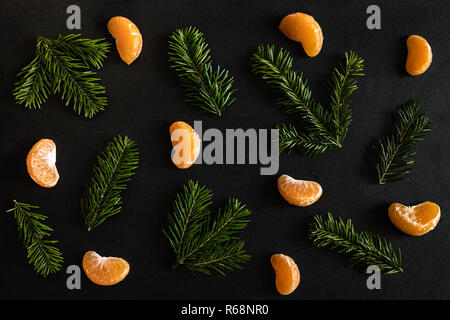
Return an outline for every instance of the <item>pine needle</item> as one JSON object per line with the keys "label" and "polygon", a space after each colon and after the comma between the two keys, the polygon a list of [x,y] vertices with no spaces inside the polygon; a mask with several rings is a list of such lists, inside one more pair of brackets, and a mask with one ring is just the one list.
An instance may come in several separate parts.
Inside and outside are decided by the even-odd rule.
{"label": "pine needle", "polygon": [[383,184],[404,179],[404,176],[410,172],[415,161],[416,149],[416,144],[421,141],[426,133],[431,131],[432,123],[430,119],[419,111],[422,106],[420,103],[411,100],[406,102],[398,108],[395,117],[395,129],[393,135],[382,138],[378,141],[377,148],[379,161],[376,166],[378,177],[378,183]]}
{"label": "pine needle", "polygon": [[104,86],[100,84],[95,72],[91,71],[89,67],[101,68],[104,60],[110,48],[110,44],[106,42],[101,42],[105,39],[83,39],[78,33],[65,36],[59,36],[56,40],[43,37],[37,37],[36,56],[30,64],[23,68],[19,75],[20,79],[16,84],[13,94],[17,103],[31,109],[40,109],[47,99],[50,92],[60,94],[66,105],[72,104],[74,110],[78,115],[82,114],[84,117],[91,118],[100,111],[104,110],[108,100],[104,95],[106,91]]}
{"label": "pine needle", "polygon": [[6,211],[7,213],[12,212],[17,222],[17,226],[19,237],[22,241],[28,252],[27,256],[29,263],[34,265],[34,270],[39,274],[45,277],[60,270],[63,262],[63,257],[58,248],[53,245],[59,242],[57,240],[46,240],[45,238],[50,235],[50,232],[54,230],[43,223],[47,218],[47,216],[33,212],[35,209],[39,209],[39,207],[23,203],[20,203],[14,200],[14,207]]}
{"label": "pine needle", "polygon": [[93,176],[80,203],[85,225],[88,231],[97,227],[110,217],[117,214],[121,211],[122,197],[121,192],[126,189],[127,185],[138,166],[138,158],[139,154],[136,142],[130,139],[126,136],[123,137],[119,135],[107,144],[105,148],[97,158],[98,162],[94,167],[93,172]]}
{"label": "pine needle", "polygon": [[219,210],[218,214],[213,216],[209,208],[212,203],[212,191],[203,186],[202,188],[197,182],[190,180],[183,187],[183,192],[178,194],[174,203],[174,211],[169,217],[169,226],[163,231],[175,253],[176,262],[173,268],[184,266],[194,272],[209,274],[214,270],[223,275],[228,271],[241,268],[241,265],[250,259],[244,248],[244,242],[237,237],[237,233],[243,230],[249,222],[247,218],[251,213],[239,200],[231,198],[223,209]]}
{"label": "pine needle", "polygon": [[401,253],[399,248],[397,252],[388,240],[376,234],[364,231],[356,232],[350,218],[344,222],[341,218],[334,218],[330,212],[326,220],[317,214],[313,218],[313,222],[309,224],[309,237],[317,248],[324,247],[350,256],[349,261],[350,266],[357,268],[362,272],[366,272],[368,266],[375,265],[379,267],[381,272],[385,274],[391,274],[403,271],[401,264]]}
{"label": "pine needle", "polygon": [[185,92],[186,101],[195,107],[200,107],[203,111],[221,116],[222,114],[235,100],[232,96],[236,90],[232,88],[234,80],[228,71],[218,66],[214,68],[212,62],[211,52],[202,33],[196,28],[192,26],[184,29],[178,29],[170,36],[169,45],[169,60],[172,64],[171,67],[177,71],[181,81],[181,85]]}
{"label": "pine needle", "polygon": [[282,112],[288,115],[296,116],[300,126],[282,124],[276,126],[280,131],[280,151],[298,149],[310,156],[320,154],[328,150],[340,148],[347,133],[351,120],[351,110],[349,104],[349,97],[357,89],[356,78],[363,75],[363,60],[353,52],[345,53],[345,63],[339,63],[338,67],[334,69],[329,85],[331,93],[331,103],[329,108],[325,108],[313,99],[311,90],[303,74],[292,70],[292,59],[287,51],[281,48],[277,53],[272,45],[259,46],[257,52],[253,54],[251,60],[253,72],[267,82],[280,96],[275,102]]}

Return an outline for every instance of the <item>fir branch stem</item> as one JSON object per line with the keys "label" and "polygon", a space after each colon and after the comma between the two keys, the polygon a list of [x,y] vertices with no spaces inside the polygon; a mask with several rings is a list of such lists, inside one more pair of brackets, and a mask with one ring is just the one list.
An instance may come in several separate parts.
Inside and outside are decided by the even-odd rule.
{"label": "fir branch stem", "polygon": [[239,256],[246,253],[244,252],[246,251],[242,250],[232,254],[220,257],[215,259],[211,259],[211,260],[194,263],[192,265],[196,267],[207,265],[219,262],[225,260],[229,259],[235,256]]}

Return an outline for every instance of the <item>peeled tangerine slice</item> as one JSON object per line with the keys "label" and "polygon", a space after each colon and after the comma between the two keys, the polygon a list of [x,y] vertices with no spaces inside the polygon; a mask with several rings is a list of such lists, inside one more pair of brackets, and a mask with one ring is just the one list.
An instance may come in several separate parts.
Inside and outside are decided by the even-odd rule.
{"label": "peeled tangerine slice", "polygon": [[116,284],[124,279],[128,275],[130,268],[128,262],[121,258],[111,257],[103,257],[99,255],[93,251],[87,251],[83,257],[82,265],[85,272],[88,278],[94,283],[99,285],[108,286]]}
{"label": "peeled tangerine slice", "polygon": [[391,221],[398,229],[407,234],[413,236],[420,236],[434,229],[440,220],[441,212],[439,206],[432,202],[427,201],[415,206],[406,206],[399,203],[395,203],[391,204],[388,210],[389,217]]}
{"label": "peeled tangerine slice", "polygon": [[278,179],[278,189],[283,198],[288,202],[293,205],[300,206],[307,206],[312,204],[318,200],[322,194],[322,187],[318,183],[313,181],[299,180],[294,179],[287,175],[281,175]]}
{"label": "peeled tangerine slice", "polygon": [[57,183],[59,179],[59,175],[55,164],[56,162],[56,145],[52,140],[48,139],[41,139],[32,147],[27,156],[26,161],[27,166],[27,170],[32,179],[39,185],[43,187],[49,188],[54,187]]}
{"label": "peeled tangerine slice", "polygon": [[127,18],[119,16],[117,16],[110,19],[107,25],[109,33],[115,38],[116,42],[116,46],[120,56],[123,61],[129,65],[135,60],[137,59],[140,54],[142,49],[143,41],[142,36],[139,30],[135,24]]}
{"label": "peeled tangerine slice", "polygon": [[192,166],[196,160],[200,152],[201,141],[198,135],[190,125],[184,122],[180,121],[176,121],[170,126],[169,130],[173,147],[172,161],[178,168],[182,169],[186,169]]}
{"label": "peeled tangerine slice", "polygon": [[298,268],[296,264],[292,258],[286,255],[282,254],[274,254],[271,258],[271,263],[276,275],[276,280],[275,282],[277,290],[281,295],[288,295],[294,291],[298,286],[300,282],[300,273]]}
{"label": "peeled tangerine slice", "polygon": [[305,52],[310,58],[318,55],[322,47],[323,41],[323,34],[320,26],[312,16],[302,13],[297,12],[288,15],[283,18],[279,26],[280,31],[287,37],[290,39],[301,43]]}
{"label": "peeled tangerine slice", "polygon": [[409,74],[414,76],[419,75],[423,73],[428,69],[431,64],[432,60],[432,52],[431,47],[428,43],[424,38],[417,35],[410,35],[407,40],[407,46],[408,52],[406,64],[406,70]]}

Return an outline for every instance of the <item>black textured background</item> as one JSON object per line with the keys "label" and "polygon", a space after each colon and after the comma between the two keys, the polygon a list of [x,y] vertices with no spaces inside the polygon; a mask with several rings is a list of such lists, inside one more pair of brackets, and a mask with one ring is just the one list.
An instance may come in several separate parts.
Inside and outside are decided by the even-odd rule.
{"label": "black textured background", "polygon": [[[0,214],[0,298],[34,298],[263,299],[345,299],[450,298],[450,256],[448,210],[450,205],[449,132],[449,1],[241,1],[186,0],[120,1],[47,1],[1,0],[0,5],[0,138],[1,184],[0,212],[10,208],[13,199],[40,205],[65,257],[64,270],[45,279],[34,273],[25,258],[26,251],[18,240],[14,219],[6,214]],[[298,178],[318,181],[325,191],[320,201],[306,209],[290,206],[278,195],[275,176],[260,176],[258,165],[238,165],[196,166],[184,171],[176,169],[170,161],[169,125],[176,120],[186,121],[203,120],[203,128],[271,128],[273,124],[287,119],[274,108],[273,95],[265,84],[250,72],[249,57],[264,42],[289,49],[293,56],[295,69],[305,72],[317,101],[327,104],[329,97],[325,85],[332,69],[345,50],[355,49],[366,61],[365,76],[359,82],[360,88],[352,97],[353,121],[343,149],[310,159],[297,152],[280,157],[280,172]],[[111,39],[105,26],[110,17],[121,14],[134,21],[143,34],[144,44],[140,57],[130,67],[122,62],[114,48],[100,73],[109,99],[108,109],[90,120],[78,116],[63,104],[57,96],[52,96],[38,112],[16,106],[11,94],[18,71],[32,59],[37,35],[55,36],[72,32],[66,29],[66,9],[69,4],[80,5],[82,13],[82,34],[87,37]],[[250,224],[242,235],[252,259],[244,269],[230,273],[226,277],[194,275],[184,270],[171,270],[172,253],[162,233],[175,195],[190,177],[215,191],[217,205],[222,205],[228,196],[239,197],[253,212]],[[221,118],[200,113],[184,103],[177,76],[167,65],[168,35],[177,28],[194,24],[206,35],[215,63],[226,67],[234,75],[237,101]],[[307,224],[313,214],[329,212],[344,217],[351,217],[358,228],[381,233],[402,249],[405,272],[382,278],[382,290],[368,291],[365,276],[348,267],[345,258],[324,249],[315,249],[307,238]],[[107,141],[117,134],[127,134],[140,144],[140,167],[124,195],[123,211],[96,230],[89,233],[83,228],[79,202],[97,155]],[[410,97],[424,103],[423,111],[434,121],[433,132],[418,146],[417,163],[408,181],[381,186],[375,184],[370,146],[374,139],[391,132],[393,110]],[[81,265],[82,254],[88,250],[125,258],[131,265],[130,275],[115,287],[98,287],[82,275],[82,290],[66,290],[65,266],[72,264]],[[391,202],[413,204],[427,200],[441,205],[442,220],[434,231],[420,238],[406,236],[390,224],[386,209]],[[277,28],[282,16],[297,11],[312,14],[322,27],[325,39],[321,54],[311,59],[305,55],[300,45],[285,38]],[[25,158],[32,145],[41,138],[52,138],[57,144],[57,165],[61,178],[56,187],[50,190],[39,187],[26,173]],[[280,252],[292,256],[300,267],[302,278],[300,286],[292,295],[283,298],[276,293],[269,255]],[[423,35],[433,48],[433,62],[426,74],[410,78],[403,69],[406,55],[405,39],[410,34]],[[366,7],[377,3],[382,9],[382,30],[367,30]]]}

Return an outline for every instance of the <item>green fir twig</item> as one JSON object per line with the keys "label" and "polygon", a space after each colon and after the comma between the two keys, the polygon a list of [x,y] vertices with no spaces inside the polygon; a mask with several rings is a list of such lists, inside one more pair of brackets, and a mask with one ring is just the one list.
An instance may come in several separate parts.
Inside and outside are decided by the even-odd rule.
{"label": "green fir twig", "polygon": [[107,99],[104,95],[106,91],[105,87],[100,84],[95,72],[90,70],[90,66],[97,69],[101,68],[110,48],[110,43],[103,42],[104,39],[84,39],[78,34],[72,34],[65,36],[59,36],[56,40],[40,36],[37,40],[35,56],[31,63],[22,69],[18,76],[19,80],[16,84],[13,94],[17,103],[31,109],[40,109],[47,99],[50,92],[59,94],[67,106],[72,103],[73,110],[79,115],[81,114],[85,117],[91,118],[100,111],[104,110],[107,104]]}
{"label": "green fir twig", "polygon": [[33,212],[40,207],[18,202],[14,200],[14,207],[6,211],[8,213],[12,212],[17,223],[17,228],[19,236],[27,250],[27,258],[29,263],[34,265],[34,270],[39,274],[45,277],[60,270],[63,262],[63,257],[58,248],[54,246],[59,241],[46,239],[50,234],[53,229],[43,223],[47,218],[47,216]]}
{"label": "green fir twig", "polygon": [[344,53],[344,61],[338,61],[338,67],[334,69],[329,84],[329,88],[331,99],[330,105],[332,116],[332,120],[336,138],[337,144],[341,146],[347,134],[352,118],[352,112],[350,106],[350,95],[358,88],[357,83],[357,78],[365,75],[362,73],[364,66],[364,60],[359,57],[354,51]]}
{"label": "green fir twig", "polygon": [[431,131],[432,127],[432,121],[426,115],[418,113],[423,104],[410,100],[399,107],[395,115],[395,128],[394,133],[390,136],[384,137],[379,140],[377,145],[378,161],[376,167],[379,185],[405,179],[405,175],[411,171],[412,166],[415,162],[416,148],[417,143],[423,140],[425,134]]}
{"label": "green fir twig", "polygon": [[57,39],[52,40],[41,36],[37,40],[43,40],[50,44],[54,48],[61,52],[63,52],[70,56],[81,59],[87,66],[92,66],[99,70],[103,65],[103,61],[107,58],[107,54],[110,51],[111,43],[106,42],[104,38],[98,39],[93,39],[81,38],[81,34],[70,34],[65,36],[59,35]]}
{"label": "green fir twig", "polygon": [[251,213],[238,199],[230,198],[224,208],[220,209],[217,215],[213,215],[209,209],[212,202],[212,191],[203,186],[199,186],[198,182],[190,180],[183,187],[183,192],[178,194],[174,203],[174,211],[169,216],[169,226],[162,231],[168,239],[171,246],[174,251],[176,263],[172,267],[184,266],[192,271],[210,274],[213,270],[223,275],[228,270],[240,269],[242,264],[250,259],[244,248],[244,241],[240,240],[237,233],[243,230],[249,222],[248,217]]}
{"label": "green fir twig", "polygon": [[176,70],[181,80],[181,85],[184,90],[186,101],[193,106],[201,108],[203,111],[221,116],[225,110],[235,101],[233,94],[236,90],[232,88],[234,78],[230,76],[228,71],[218,66],[213,68],[212,61],[211,52],[202,33],[196,28],[191,26],[183,29],[178,29],[170,36],[169,45],[169,62],[171,62],[171,67]]}
{"label": "green fir twig", "polygon": [[381,272],[385,274],[391,274],[404,271],[401,265],[401,253],[399,248],[397,252],[388,240],[376,234],[364,231],[356,232],[350,218],[345,221],[341,218],[335,218],[329,212],[327,218],[325,219],[318,215],[313,216],[313,222],[309,224],[309,237],[315,246],[319,248],[324,247],[345,254],[349,256],[349,265],[365,273],[368,266],[375,265],[379,267]]}
{"label": "green fir twig", "polygon": [[98,162],[94,167],[92,179],[86,188],[86,191],[80,202],[85,226],[88,231],[96,228],[108,218],[121,212],[122,198],[121,192],[126,188],[128,183],[138,167],[139,153],[136,142],[130,139],[126,136],[123,137],[119,135],[107,144],[105,148],[97,158]]}
{"label": "green fir twig", "polygon": [[283,49],[276,52],[273,45],[259,46],[257,52],[251,56],[252,71],[268,83],[280,96],[275,102],[283,113],[295,116],[299,123],[298,127],[291,124],[283,124],[275,126],[280,130],[279,140],[280,144],[280,152],[286,150],[290,152],[294,149],[298,149],[310,156],[320,154],[326,151],[341,148],[351,122],[352,115],[349,103],[349,97],[357,89],[356,78],[363,75],[363,61],[354,51],[346,52],[344,62],[340,62],[333,71],[329,86],[331,97],[330,108],[325,108],[312,98],[312,93],[303,74],[292,70],[293,61],[288,52]]}

